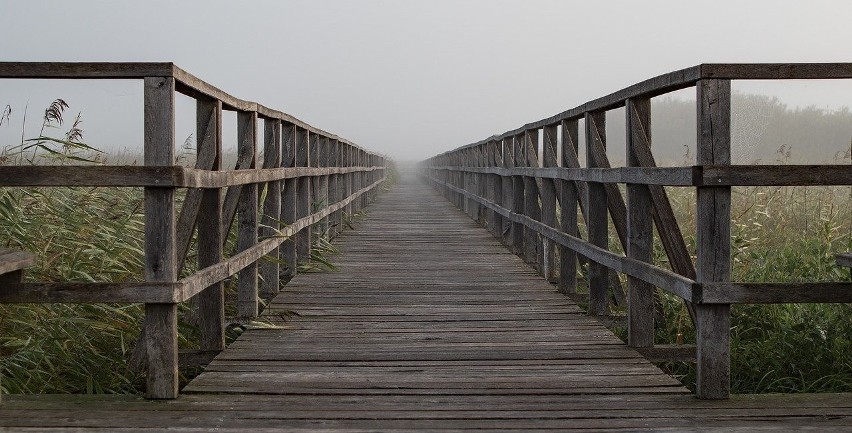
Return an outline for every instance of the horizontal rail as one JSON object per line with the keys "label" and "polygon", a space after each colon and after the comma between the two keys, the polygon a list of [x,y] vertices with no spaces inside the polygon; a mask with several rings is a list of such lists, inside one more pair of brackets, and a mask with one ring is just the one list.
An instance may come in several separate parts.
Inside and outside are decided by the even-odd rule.
{"label": "horizontal rail", "polygon": [[261,117],[268,119],[277,119],[304,129],[313,134],[317,134],[362,149],[360,146],[345,139],[317,128],[286,113],[268,108],[258,103],[237,98],[200,79],[170,62],[0,62],[0,78],[35,79],[143,79],[147,77],[161,77],[174,78],[176,82],[176,91],[195,98],[221,100],[223,110],[255,112]]}
{"label": "horizontal rail", "polygon": [[468,173],[491,174],[502,176],[526,176],[547,179],[607,183],[627,183],[649,185],[672,186],[823,186],[833,185],[840,186],[852,185],[852,170],[846,165],[732,165],[728,166],[649,167],[585,168],[567,168],[559,167],[537,168],[521,167],[511,168],[489,167],[441,166],[428,167],[429,169]]}
{"label": "horizontal rail", "polygon": [[174,166],[0,166],[0,187],[43,186],[139,187],[212,188],[217,188],[290,179],[295,178],[377,171],[386,168],[381,166],[357,167],[300,167],[228,170],[216,171]]}
{"label": "horizontal rail", "polygon": [[764,64],[703,64],[664,74],[641,82],[544,119],[526,124],[520,127],[453,150],[460,150],[485,144],[491,141],[499,140],[521,134],[526,131],[559,124],[561,121],[580,119],[587,113],[608,110],[624,106],[626,100],[634,98],[650,98],[693,86],[700,80],[710,79],[747,80],[821,79],[845,79],[852,78],[852,63],[800,63],[776,64],[766,63]]}

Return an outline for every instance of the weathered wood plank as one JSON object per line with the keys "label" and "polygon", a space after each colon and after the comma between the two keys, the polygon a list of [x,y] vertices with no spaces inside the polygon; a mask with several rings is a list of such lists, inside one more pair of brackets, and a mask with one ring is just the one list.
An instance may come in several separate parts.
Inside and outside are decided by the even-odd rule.
{"label": "weathered wood plank", "polygon": [[[259,230],[259,200],[257,184],[249,184],[241,187],[231,187],[228,191],[228,196],[233,191],[239,191],[236,212],[238,224],[237,243],[237,253],[245,251],[257,245]],[[237,315],[241,318],[252,318],[258,315],[258,281],[259,271],[257,263],[252,263],[238,273]],[[242,162],[245,168],[252,169],[257,166],[257,114],[250,112],[237,112],[237,125],[238,151],[240,155],[247,155]],[[227,229],[222,231],[227,234]]]}
{"label": "weathered wood plank", "polygon": [[[222,204],[222,192],[220,188],[202,190],[198,211],[197,225],[198,229],[198,268],[201,269],[219,262],[223,259]],[[224,284],[220,281],[212,284],[198,294],[196,306],[199,320],[200,350],[221,350],[225,348],[224,321],[225,310],[224,303]],[[221,169],[222,149],[222,139],[221,120],[222,112],[221,101],[199,100],[197,102],[197,147],[199,153],[209,153],[213,155],[213,160],[210,166],[211,171]]]}
{"label": "weathered wood plank", "polygon": [[[699,187],[697,192],[696,229],[697,283],[729,281],[731,268],[731,233],[730,229],[731,209],[731,187]],[[730,304],[705,305],[695,306],[696,321],[697,363],[696,393],[699,398],[712,399],[723,399],[728,397],[730,388]],[[730,132],[731,82],[723,80],[703,80],[697,84],[698,124],[697,164],[730,165]]]}
{"label": "weathered wood plank", "polygon": [[36,261],[36,256],[31,253],[23,251],[5,248],[0,248],[0,275],[22,270],[23,269],[35,265]]}
{"label": "weathered wood plank", "polygon": [[[173,303],[147,303],[145,307],[145,317],[143,326],[145,359],[147,359],[146,394],[149,398],[164,399],[176,398],[178,391],[177,305]],[[145,226],[145,280],[151,282],[176,282],[177,275],[176,227],[174,189],[149,187],[144,190]],[[144,161],[146,166],[163,166],[172,165],[174,160],[175,93],[175,81],[171,78],[144,78]]]}
{"label": "weathered wood plank", "polygon": [[[589,243],[605,251],[608,247],[608,232],[607,191],[604,184],[590,181],[587,185],[588,193],[586,221]],[[607,294],[609,290],[608,270],[604,264],[599,262],[590,262],[588,275],[589,295],[589,314],[601,316],[608,314],[609,304]],[[597,159],[598,153],[595,149],[606,149],[605,116],[604,112],[587,113],[585,118],[587,162],[589,167],[599,167],[602,162]]]}
{"label": "weathered wood plank", "polygon": [[[647,263],[653,263],[653,222],[651,213],[652,199],[650,191],[646,185],[627,184],[627,257]],[[654,287],[640,279],[628,276],[628,344],[632,347],[654,347],[654,315],[650,312],[654,311]],[[629,166],[635,166],[640,164],[635,152],[636,143],[641,142],[650,148],[651,140],[651,106],[650,99],[631,99],[626,102],[627,147],[626,161]]]}

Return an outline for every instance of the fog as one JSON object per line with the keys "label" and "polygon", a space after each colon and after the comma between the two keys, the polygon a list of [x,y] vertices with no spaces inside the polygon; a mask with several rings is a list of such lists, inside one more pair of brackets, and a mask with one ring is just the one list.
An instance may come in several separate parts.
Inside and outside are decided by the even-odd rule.
{"label": "fog", "polygon": [[[852,38],[852,2],[822,1],[716,1],[712,2],[630,1],[584,2],[552,1],[268,1],[264,2],[158,1],[131,2],[78,0],[73,2],[0,2],[0,61],[171,61],[230,94],[286,112],[320,128],[400,160],[418,160],[551,115],[648,78],[677,69],[708,62],[850,62],[848,43]],[[86,142],[110,152],[141,150],[141,81],[0,80],[0,107],[12,106],[12,116],[0,126],[0,146],[14,145],[39,133],[41,112],[56,97],[70,103],[68,118],[81,111]],[[775,96],[790,107],[813,105],[833,111],[852,102],[852,80],[817,82],[736,82],[737,91]],[[178,145],[194,132],[194,104],[187,98],[178,99]],[[236,128],[230,113],[224,125],[226,147],[233,144]]]}

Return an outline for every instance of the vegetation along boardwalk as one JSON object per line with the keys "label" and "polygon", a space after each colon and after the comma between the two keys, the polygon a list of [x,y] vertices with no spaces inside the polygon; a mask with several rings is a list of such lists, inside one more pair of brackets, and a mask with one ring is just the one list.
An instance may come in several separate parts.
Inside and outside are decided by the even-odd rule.
{"label": "vegetation along boardwalk", "polygon": [[265,316],[282,328],[249,330],[223,352],[173,400],[159,401],[101,396],[15,396],[2,403],[0,430],[72,431],[98,428],[111,431],[159,430],[168,427],[186,430],[216,428],[220,431],[335,430],[356,431],[420,429],[438,431],[474,429],[530,431],[536,429],[673,429],[725,430],[738,427],[800,427],[843,430],[852,427],[852,399],[844,395],[788,395],[736,396],[724,401],[699,400],[578,308],[489,234],[429,188],[409,177],[371,206],[367,220],[340,238],[339,272],[301,274],[295,277],[267,308]]}

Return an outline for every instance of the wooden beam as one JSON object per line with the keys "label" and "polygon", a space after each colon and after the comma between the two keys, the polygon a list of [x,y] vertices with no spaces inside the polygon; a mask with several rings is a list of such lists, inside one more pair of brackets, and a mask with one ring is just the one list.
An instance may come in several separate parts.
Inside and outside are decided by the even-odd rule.
{"label": "wooden beam", "polygon": [[[221,261],[223,257],[222,208],[222,189],[204,189],[199,203],[197,223],[198,229],[198,268],[201,269]],[[223,350],[225,346],[224,303],[224,284],[220,281],[212,284],[198,295],[197,302],[201,350]],[[221,170],[222,140],[221,119],[222,111],[221,101],[198,99],[197,104],[197,146],[199,154],[208,153],[214,155],[210,170]]]}
{"label": "wooden beam", "polygon": [[[652,264],[653,258],[653,239],[652,200],[650,191],[646,185],[636,184],[627,184],[627,244],[626,253],[629,258]],[[654,347],[654,287],[648,283],[637,278],[628,276],[628,345],[632,347]],[[651,141],[651,106],[650,99],[630,99],[626,105],[626,118],[627,132],[626,161],[629,166],[641,165],[634,149],[637,142],[644,142],[649,148]]]}
{"label": "wooden beam", "polygon": [[[277,235],[279,230],[279,217],[281,210],[281,181],[272,181],[267,183],[259,236],[261,238],[266,239]],[[263,164],[264,168],[279,168],[281,163],[281,121],[266,119],[264,123],[264,157]],[[272,260],[265,260],[260,263],[259,270],[263,283],[259,289],[265,299],[279,292],[279,266],[277,249],[273,249],[268,253],[272,256]]]}
{"label": "wooden beam", "polygon": [[[228,191],[229,196],[234,188],[241,190],[236,205],[237,233],[237,253],[250,249],[258,244],[259,225],[258,184],[248,184],[240,187],[231,187]],[[258,314],[258,263],[254,262],[241,271],[238,276],[237,301],[237,315],[241,318],[255,318]],[[247,169],[255,169],[257,162],[257,115],[253,112],[242,111],[237,113],[237,122],[238,154],[243,155],[250,155],[241,161]]]}
{"label": "wooden beam", "polygon": [[[730,249],[731,187],[699,187],[697,193],[697,231],[696,240],[697,262],[697,283],[726,282],[730,279],[731,262]],[[696,395],[703,399],[727,399],[730,392],[730,305],[726,304],[695,305],[697,341],[697,364]],[[730,165],[730,130],[731,82],[726,80],[703,80],[697,84],[698,130],[697,163],[701,165]]]}
{"label": "wooden beam", "polygon": [[[145,355],[147,360],[146,397],[156,399],[172,399],[178,396],[178,354],[177,303],[147,303],[145,307],[145,317],[143,326]],[[161,188],[149,187],[144,190],[145,226],[145,282],[171,282],[177,281],[177,266],[175,204],[173,188]],[[144,162],[146,166],[171,166],[174,160],[175,96],[175,82],[173,78],[159,78],[153,77],[144,79]]]}

